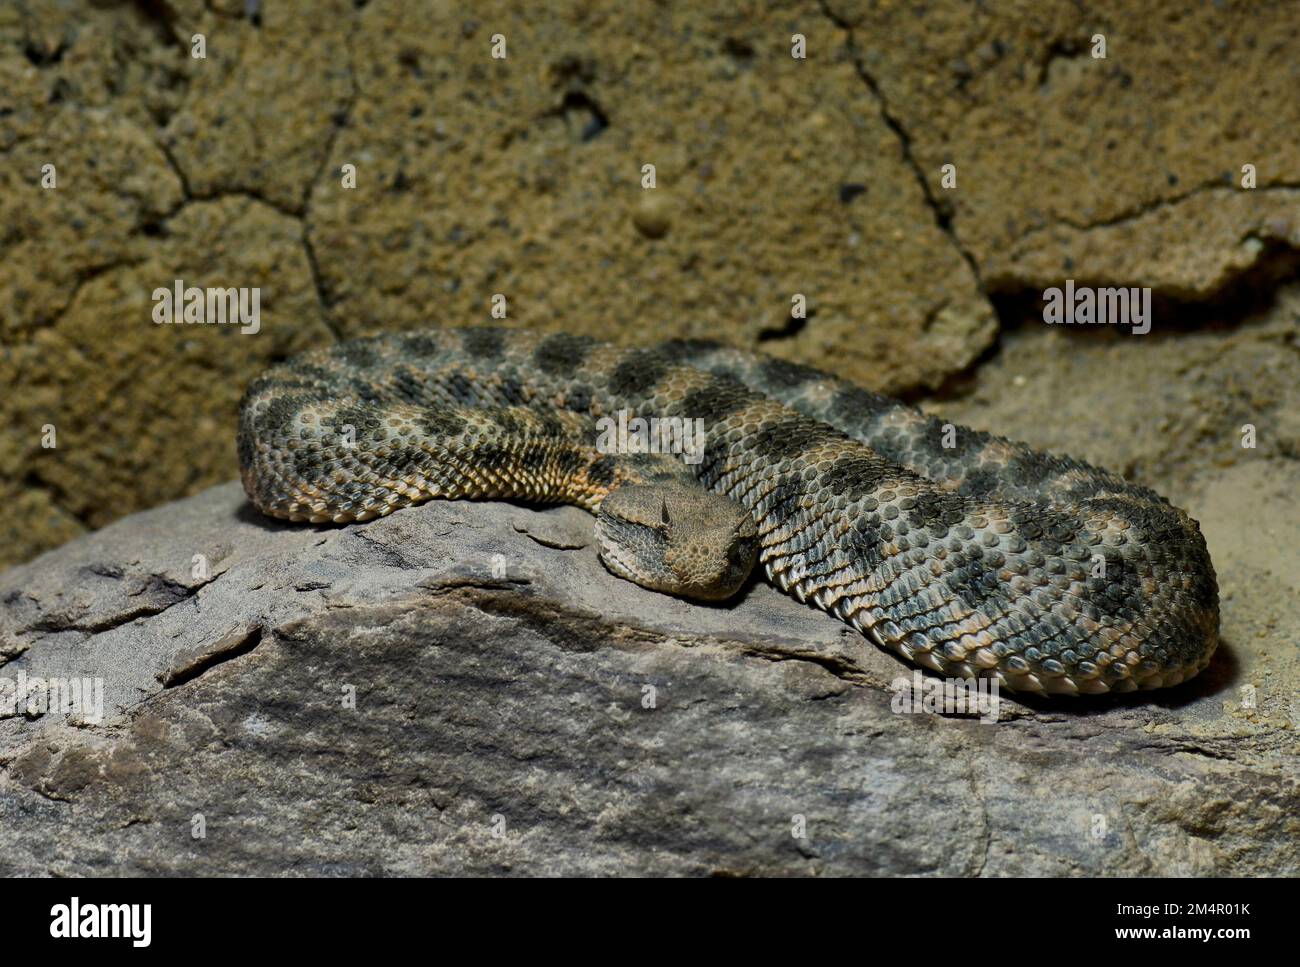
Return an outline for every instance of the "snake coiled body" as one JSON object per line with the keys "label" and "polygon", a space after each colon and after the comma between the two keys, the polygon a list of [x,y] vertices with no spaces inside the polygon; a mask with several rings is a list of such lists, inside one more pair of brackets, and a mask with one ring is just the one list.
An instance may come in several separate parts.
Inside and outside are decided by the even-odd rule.
{"label": "snake coiled body", "polygon": [[[355,340],[303,354],[253,381],[241,405],[238,445],[244,488],[262,512],[286,519],[343,522],[368,519],[426,499],[515,498],[596,508],[621,486],[669,479],[733,502],[747,513],[759,561],[772,584],[845,620],[881,645],[948,677],[992,676],[1008,688],[1057,693],[1092,693],[1174,685],[1204,669],[1218,642],[1218,594],[1214,571],[1198,524],[1155,492],[1088,465],[946,422],[813,369],[706,342],[676,341],[649,348],[621,348],[561,333],[470,329],[425,331]],[[599,451],[596,421],[618,414],[703,421],[707,441],[697,462],[646,465]]]}

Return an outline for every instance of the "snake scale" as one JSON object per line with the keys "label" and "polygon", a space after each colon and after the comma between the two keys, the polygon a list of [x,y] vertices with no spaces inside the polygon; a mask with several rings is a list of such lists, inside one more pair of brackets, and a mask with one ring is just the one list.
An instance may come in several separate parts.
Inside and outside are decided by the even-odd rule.
{"label": "snake scale", "polygon": [[[1096,693],[1175,685],[1204,669],[1219,640],[1216,577],[1198,524],[1155,492],[1102,470],[944,421],[814,369],[708,342],[681,339],[649,348],[619,347],[564,333],[475,328],[430,330],[357,339],[306,353],[270,369],[250,385],[241,404],[238,449],[244,486],[253,503],[268,516],[317,522],[366,520],[427,499],[511,499],[571,503],[595,511],[602,559],[610,571],[653,588],[699,598],[724,598],[741,584],[756,558],[774,585],[845,620],[879,644],[947,677],[991,676],[1010,689],[1054,693]],[[611,453],[598,445],[598,420],[618,414],[699,421],[706,442],[694,463],[675,455]]]}

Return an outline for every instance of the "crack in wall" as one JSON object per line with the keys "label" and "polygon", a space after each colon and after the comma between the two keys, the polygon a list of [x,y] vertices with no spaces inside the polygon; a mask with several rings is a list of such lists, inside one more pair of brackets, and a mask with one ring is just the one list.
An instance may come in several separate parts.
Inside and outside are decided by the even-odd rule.
{"label": "crack in wall", "polygon": [[[1239,188],[1232,182],[1217,178],[1212,181],[1204,182],[1177,195],[1161,197],[1108,217],[1090,222],[1075,221],[1066,216],[1056,214],[1052,219],[1053,224],[1066,226],[1080,232],[1084,232],[1112,227],[1143,218],[1165,208],[1179,205],[1203,193],[1217,189],[1246,193],[1270,192],[1279,190],[1294,191],[1300,188],[1300,184],[1283,181],[1274,182],[1251,189]],[[1050,230],[1052,224],[1029,229],[1012,239],[1008,245],[1014,246],[1040,233]]]}
{"label": "crack in wall", "polygon": [[325,173],[340,134],[348,127],[361,92],[356,73],[355,53],[352,39],[355,29],[345,33],[344,44],[347,51],[347,76],[350,87],[350,93],[342,109],[336,112],[315,172],[305,180],[298,205],[291,207],[275,201],[256,188],[220,188],[200,193],[191,186],[189,178],[170,145],[160,136],[153,140],[178,180],[181,191],[181,201],[160,217],[162,222],[171,221],[191,202],[214,201],[229,197],[244,197],[258,201],[299,223],[300,238],[314,291],[321,309],[321,321],[337,342],[343,339],[343,329],[334,317],[333,306],[336,301],[328,289],[310,233],[311,198],[316,186]]}
{"label": "crack in wall", "polygon": [[[817,0],[823,15],[846,34],[845,46],[857,72],[877,104],[882,119],[899,140],[901,152],[918,183],[937,224],[969,266],[979,290],[990,303],[1002,331],[1015,325],[1024,317],[1027,298],[1041,299],[1041,287],[1021,284],[1016,280],[985,282],[975,257],[961,242],[947,205],[937,197],[913,151],[912,139],[905,125],[891,108],[877,79],[868,71],[850,22],[831,8],[831,0]],[[1258,232],[1246,234],[1265,243],[1267,249],[1247,267],[1226,275],[1221,285],[1208,292],[1191,292],[1168,287],[1153,292],[1180,320],[1205,317],[1220,322],[1226,317],[1236,324],[1272,304],[1277,290],[1300,275],[1300,248],[1277,238],[1261,238]],[[1051,222],[1081,232],[1121,225],[1184,202],[1215,188],[1238,191],[1287,191],[1300,189],[1300,183],[1281,179],[1253,189],[1237,189],[1229,178],[1217,177],[1172,196],[1161,197],[1093,222],[1076,221],[1066,216],[1054,215]],[[950,382],[974,371],[988,358],[986,353],[948,378]],[[1053,227],[1049,225],[1030,229],[1007,243],[1009,248]],[[1092,280],[1088,282],[1098,286],[1130,284],[1132,280]]]}
{"label": "crack in wall", "polygon": [[845,33],[845,46],[856,71],[875,101],[882,118],[898,140],[905,164],[910,168],[921,190],[925,203],[932,213],[936,225],[947,238],[969,267],[979,292],[986,293],[977,261],[962,243],[952,224],[952,217],[948,207],[937,198],[912,149],[912,138],[902,123],[890,108],[878,82],[867,69],[856,42],[853,28],[848,21],[836,14],[829,5],[830,0],[817,0],[822,12],[831,22]]}
{"label": "crack in wall", "polygon": [[[1241,240],[1254,239],[1262,245],[1257,257],[1249,264],[1225,273],[1219,285],[1200,291],[1189,291],[1174,285],[1152,286],[1151,313],[1154,319],[1177,320],[1167,331],[1183,333],[1199,330],[1239,326],[1254,318],[1268,313],[1278,305],[1280,292],[1300,279],[1300,249],[1285,241],[1248,232]],[[1034,280],[1011,280],[991,287],[989,295],[1005,332],[1041,320],[1044,279]],[[1141,280],[1071,273],[1077,288],[1142,287]],[[1074,339],[1106,339],[1105,326],[1064,326],[1055,328]]]}
{"label": "crack in wall", "polygon": [[[353,44],[354,29],[345,33],[344,42],[347,53],[347,75],[350,87],[350,95],[342,110],[336,114],[334,125],[328,137],[316,173],[306,182],[301,203],[302,242],[322,315],[322,320],[337,341],[343,340],[343,329],[334,317],[333,306],[337,301],[328,290],[312,240],[310,228],[312,195],[316,186],[325,175],[339,137],[350,124],[357,103],[361,95],[360,85],[357,78],[355,52]],[[362,8],[354,8],[354,28],[358,29]]]}
{"label": "crack in wall", "polygon": [[163,215],[163,220],[167,220],[182,208],[188,201],[193,200],[195,196],[190,186],[187,175],[174,154],[170,146],[163,139],[159,138],[154,140],[160,151],[179,182],[182,196],[182,202],[172,210]]}
{"label": "crack in wall", "polygon": [[73,306],[84,286],[97,279],[119,269],[134,267],[144,263],[145,259],[125,258],[111,261],[102,265],[90,267],[78,273],[67,301],[55,314],[53,318],[43,321],[37,319],[37,328],[56,328],[58,324]]}

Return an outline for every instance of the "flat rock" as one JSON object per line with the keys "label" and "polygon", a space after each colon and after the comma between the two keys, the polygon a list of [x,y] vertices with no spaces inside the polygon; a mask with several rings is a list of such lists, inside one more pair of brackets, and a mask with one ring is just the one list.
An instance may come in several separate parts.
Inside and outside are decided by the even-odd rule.
{"label": "flat rock", "polygon": [[51,676],[102,679],[103,714],[0,708],[0,874],[937,874],[960,875],[1051,874],[1260,875],[1296,872],[1299,804],[1295,732],[1281,699],[1261,692],[1255,709],[1238,708],[1233,648],[1226,643],[1202,677],[1167,693],[1062,702],[1004,697],[995,724],[973,716],[896,713],[890,683],[912,670],[836,620],[757,582],[733,606],[705,607],[648,592],[608,575],[595,556],[588,516],[572,507],[541,511],[506,504],[432,502],[367,524],[339,527],[289,526],[260,517],[234,483],[128,518],[0,575],[0,682]]}

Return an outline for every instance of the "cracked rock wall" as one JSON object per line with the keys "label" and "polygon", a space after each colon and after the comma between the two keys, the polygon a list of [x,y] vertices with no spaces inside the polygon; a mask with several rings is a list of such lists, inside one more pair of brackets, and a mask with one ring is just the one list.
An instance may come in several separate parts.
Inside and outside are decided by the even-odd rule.
{"label": "cracked rock wall", "polygon": [[[1181,14],[1139,4],[907,5],[838,2],[601,5],[327,0],[313,5],[309,23],[295,4],[236,0],[84,3],[30,0],[0,7],[0,494],[0,564],[19,561],[129,512],[191,493],[234,475],[233,416],[242,385],[261,367],[298,349],[371,330],[488,322],[492,294],[507,297],[510,323],[641,341],[678,335],[715,336],[828,367],[884,391],[926,391],[968,370],[997,338],[993,301],[1076,277],[1151,286],[1170,299],[1198,300],[1274,279],[1295,268],[1298,104],[1296,6],[1218,4]],[[188,284],[261,287],[261,332],[243,337],[224,327],[154,326],[150,293],[179,277]],[[1244,193],[1228,180],[1246,162],[1258,165],[1259,189]],[[1109,39],[1106,60],[1090,58],[1088,40],[1099,31]],[[807,296],[808,319],[789,318],[794,294]],[[943,189],[938,169],[956,164],[957,188]],[[657,189],[641,189],[642,165],[656,165]],[[507,37],[506,60],[488,56],[496,33]],[[806,38],[807,59],[790,57],[792,34]],[[204,35],[207,57],[190,57],[193,34]],[[342,165],[356,165],[356,188],[342,187]],[[41,187],[45,164],[55,165],[57,187]],[[44,427],[56,429],[57,448],[42,447]]]}
{"label": "cracked rock wall", "polygon": [[[824,0],[828,14],[848,30],[855,60],[907,141],[920,173],[937,183],[943,164],[957,166],[957,190],[936,193],[958,241],[974,261],[989,292],[1040,290],[1068,276],[1096,283],[1151,286],[1167,296],[1192,299],[1213,296],[1261,262],[1300,248],[1300,144],[1295,135],[1300,109],[1300,6],[1285,2],[1222,2],[1183,5],[1121,0],[1082,4],[1061,0],[934,4],[920,18],[913,4]],[[1256,189],[1241,191],[1242,165],[1256,167]],[[1104,38],[1105,59],[1092,56],[1097,36]]]}

